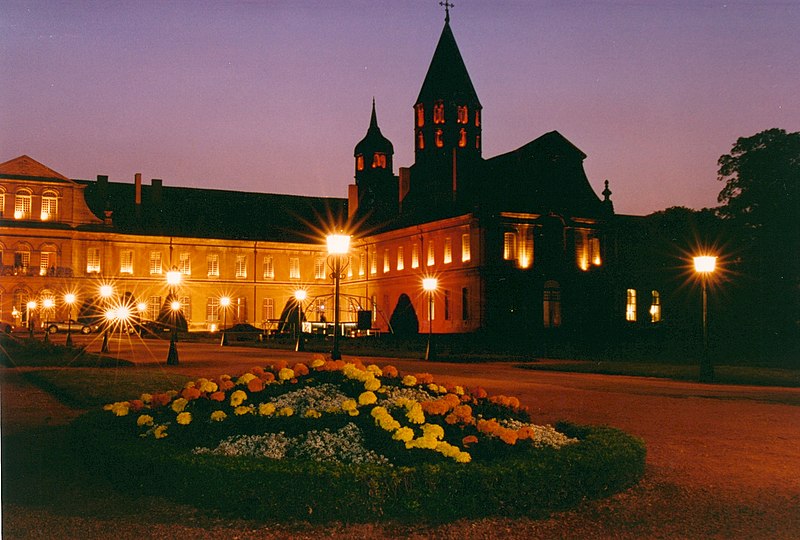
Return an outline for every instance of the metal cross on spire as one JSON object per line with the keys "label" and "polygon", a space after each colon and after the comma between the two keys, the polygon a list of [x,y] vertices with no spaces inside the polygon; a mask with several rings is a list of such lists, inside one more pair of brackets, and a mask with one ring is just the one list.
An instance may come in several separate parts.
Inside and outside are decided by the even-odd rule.
{"label": "metal cross on spire", "polygon": [[439,5],[445,7],[446,14],[445,23],[449,23],[450,18],[449,13],[449,8],[454,7],[454,4],[449,2],[448,0],[444,0],[439,2]]}

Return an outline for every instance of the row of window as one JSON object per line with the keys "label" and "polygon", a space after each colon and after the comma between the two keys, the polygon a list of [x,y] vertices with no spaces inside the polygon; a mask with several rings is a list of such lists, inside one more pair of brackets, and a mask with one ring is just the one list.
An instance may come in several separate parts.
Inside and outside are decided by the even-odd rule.
{"label": "row of window", "polygon": [[[436,148],[444,148],[444,134],[442,129],[436,129],[434,132],[434,144]],[[459,136],[457,144],[459,148],[465,148],[468,143],[467,131],[464,127],[459,130]],[[419,150],[423,150],[425,147],[425,137],[422,131],[417,132],[417,146]],[[475,140],[475,148],[480,150],[480,135],[476,135]]]}
{"label": "row of window", "polygon": [[[625,319],[629,322],[637,322],[638,313],[637,308],[637,293],[636,289],[627,289]],[[649,317],[651,323],[659,323],[662,319],[662,314],[660,294],[658,290],[652,290],[650,296],[650,307],[648,311]]]}
{"label": "row of window", "polygon": [[[391,272],[393,267],[395,271],[403,271],[406,267],[406,246],[400,245],[396,249],[393,255],[391,248],[384,248],[382,259],[382,270],[384,274]],[[471,261],[471,253],[470,236],[467,232],[461,235],[461,262],[465,263]],[[454,258],[452,237],[445,237],[443,241],[442,264],[451,264]],[[436,242],[431,239],[425,245],[426,249],[425,256],[425,266],[434,266],[436,262]],[[419,269],[421,262],[420,257],[421,243],[413,242],[411,246],[410,261],[410,269]],[[378,260],[376,249],[372,248],[372,254],[370,268],[370,274],[378,274]],[[359,276],[364,276],[367,258],[366,253],[361,253],[358,270]],[[347,274],[352,277],[352,268]]]}
{"label": "row of window", "polygon": [[[445,124],[445,107],[443,102],[439,101],[433,105],[433,115],[432,119],[434,124]],[[456,107],[456,122],[459,124],[469,124],[469,111],[467,105],[460,105]],[[420,103],[415,106],[416,114],[416,123],[417,127],[423,127],[425,124],[425,110],[424,105]],[[480,126],[480,109],[475,110],[475,126]]]}
{"label": "row of window", "polygon": [[[377,152],[373,154],[371,168],[376,169],[376,168],[385,169],[387,168],[387,157],[385,153]],[[363,154],[356,155],[356,169],[359,171],[363,171],[365,167],[365,160]]]}
{"label": "row of window", "polygon": [[[14,194],[13,205],[14,209],[12,214],[7,215],[6,208],[7,200],[11,196],[4,191],[0,191],[0,218],[7,218],[12,217],[17,220],[27,220],[34,219],[33,212],[33,194],[31,190],[26,188],[21,188]],[[42,221],[47,221],[57,219],[58,217],[59,198],[57,193],[51,190],[43,191],[38,217]]]}
{"label": "row of window", "polygon": [[[524,269],[532,266],[534,255],[534,230],[532,225],[519,225],[516,232],[504,232],[503,257],[507,261],[515,261],[517,266]],[[603,263],[600,248],[600,239],[592,230],[578,228],[574,230],[576,264],[584,271],[588,270],[591,266],[599,266]]]}

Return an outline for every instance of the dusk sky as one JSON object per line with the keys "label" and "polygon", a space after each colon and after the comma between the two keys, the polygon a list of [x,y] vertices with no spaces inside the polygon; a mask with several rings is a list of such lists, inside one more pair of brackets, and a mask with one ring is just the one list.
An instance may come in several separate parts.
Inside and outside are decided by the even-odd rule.
{"label": "dusk sky", "polygon": [[[93,179],[107,173],[112,181],[131,182],[138,171],[146,181],[162,177],[164,185],[344,197],[353,178],[353,148],[366,132],[374,96],[380,129],[395,145],[395,168],[413,165],[413,107],[444,23],[444,11],[437,0],[87,1],[3,1],[0,5],[0,111],[0,162],[25,154],[71,178]],[[699,208],[714,206],[722,184],[716,180],[717,158],[730,151],[737,138],[771,128],[800,131],[800,2],[454,0],[450,23],[483,108],[483,156],[492,157],[515,149],[555,129],[588,155],[583,165],[597,194],[608,178],[617,213],[643,214],[677,205]]]}

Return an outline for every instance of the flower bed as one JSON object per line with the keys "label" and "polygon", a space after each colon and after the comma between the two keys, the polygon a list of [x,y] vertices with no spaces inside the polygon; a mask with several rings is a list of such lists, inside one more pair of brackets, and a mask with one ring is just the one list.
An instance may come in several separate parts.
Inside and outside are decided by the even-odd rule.
{"label": "flower bed", "polygon": [[281,362],[237,376],[194,380],[181,389],[142,395],[137,399],[109,404],[104,411],[90,414],[76,424],[76,432],[93,466],[107,472],[121,487],[171,495],[181,501],[246,516],[273,519],[372,520],[384,517],[443,519],[487,515],[532,515],[573,504],[583,498],[603,496],[635,483],[644,471],[644,443],[612,428],[543,427],[532,423],[526,410],[515,397],[489,396],[484,389],[438,385],[430,374],[401,375],[394,367],[327,361],[320,357],[307,364]]}

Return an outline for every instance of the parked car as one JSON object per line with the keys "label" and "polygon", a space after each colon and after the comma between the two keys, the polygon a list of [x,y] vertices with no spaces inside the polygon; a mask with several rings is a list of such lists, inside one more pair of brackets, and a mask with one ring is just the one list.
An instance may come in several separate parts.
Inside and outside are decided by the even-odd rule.
{"label": "parked car", "polygon": [[48,321],[43,323],[42,326],[48,333],[53,334],[58,333],[56,332],[78,331],[82,334],[88,334],[99,330],[99,325],[82,323],[75,320],[67,320],[65,321]]}

